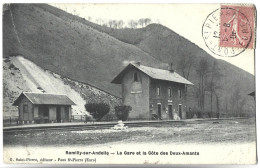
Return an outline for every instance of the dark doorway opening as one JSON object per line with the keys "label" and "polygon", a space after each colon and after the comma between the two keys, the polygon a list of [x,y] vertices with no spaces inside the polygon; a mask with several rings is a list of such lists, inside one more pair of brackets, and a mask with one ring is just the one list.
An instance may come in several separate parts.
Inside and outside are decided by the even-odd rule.
{"label": "dark doorway opening", "polygon": [[64,121],[67,122],[69,121],[69,107],[67,106],[64,107],[65,114]]}
{"label": "dark doorway opening", "polygon": [[182,118],[182,105],[180,103],[178,106],[179,116],[181,120]]}
{"label": "dark doorway opening", "polygon": [[60,123],[61,123],[61,107],[59,106],[57,106],[56,116],[57,118],[57,122]]}
{"label": "dark doorway opening", "polygon": [[172,105],[168,105],[168,106],[169,119],[171,119],[172,121],[173,117]]}
{"label": "dark doorway opening", "polygon": [[161,104],[158,104],[158,117],[161,121]]}
{"label": "dark doorway opening", "polygon": [[41,122],[45,123],[48,123],[49,121],[49,107],[46,105],[39,105],[38,109],[40,118],[42,119],[40,119],[41,121],[39,122],[43,123]]}

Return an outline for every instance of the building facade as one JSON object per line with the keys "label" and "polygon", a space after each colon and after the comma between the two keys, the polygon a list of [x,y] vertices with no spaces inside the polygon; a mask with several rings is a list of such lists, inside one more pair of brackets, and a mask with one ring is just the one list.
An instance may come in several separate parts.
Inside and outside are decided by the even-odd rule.
{"label": "building facade", "polygon": [[19,118],[18,119],[19,124],[24,124],[45,123],[56,123],[69,122],[71,119],[71,105],[75,105],[76,104],[65,95],[50,94],[44,93],[40,93],[24,92],[20,94],[20,96],[14,101],[13,105],[18,107]]}
{"label": "building facade", "polygon": [[124,105],[129,105],[132,107],[132,111],[129,114],[129,119],[143,119],[148,120],[159,119],[163,120],[184,119],[186,118],[186,110],[187,110],[185,89],[186,85],[193,85],[193,84],[175,72],[170,69],[170,70],[157,69],[139,64],[129,64],[126,68],[121,71],[114,79],[112,82],[113,83],[122,85],[122,99]]}

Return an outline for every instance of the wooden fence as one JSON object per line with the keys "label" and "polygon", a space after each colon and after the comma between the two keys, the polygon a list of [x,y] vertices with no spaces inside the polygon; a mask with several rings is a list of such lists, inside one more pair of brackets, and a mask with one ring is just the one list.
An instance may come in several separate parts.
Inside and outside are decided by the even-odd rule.
{"label": "wooden fence", "polygon": [[18,116],[15,116],[11,117],[4,117],[3,120],[3,126],[9,126],[14,125],[18,125]]}

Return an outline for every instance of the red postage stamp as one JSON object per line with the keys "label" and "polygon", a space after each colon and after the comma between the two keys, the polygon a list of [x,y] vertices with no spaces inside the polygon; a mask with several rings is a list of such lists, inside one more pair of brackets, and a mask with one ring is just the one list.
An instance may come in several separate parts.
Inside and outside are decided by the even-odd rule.
{"label": "red postage stamp", "polygon": [[223,5],[221,6],[220,17],[220,33],[219,46],[222,47],[243,48],[254,48],[255,38],[255,7],[253,6],[243,6],[241,5],[237,6]]}

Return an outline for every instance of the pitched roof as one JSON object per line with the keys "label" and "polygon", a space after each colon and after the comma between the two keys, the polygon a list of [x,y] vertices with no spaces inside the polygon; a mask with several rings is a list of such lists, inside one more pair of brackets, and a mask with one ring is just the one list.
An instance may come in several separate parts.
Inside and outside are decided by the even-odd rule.
{"label": "pitched roof", "polygon": [[75,105],[75,103],[65,95],[52,94],[46,93],[40,93],[26,92],[22,92],[18,98],[17,98],[13,104],[14,105],[18,105],[20,101],[21,97],[23,97],[24,96],[28,98],[31,103],[36,104],[56,105]]}
{"label": "pitched roof", "polygon": [[128,70],[132,68],[136,68],[138,69],[147,75],[154,79],[169,81],[179,83],[190,85],[195,85],[189,81],[175,72],[171,72],[168,70],[159,69],[146,66],[142,65],[134,64],[131,63],[126,67],[113,79],[111,83],[120,84],[121,84],[121,81],[124,75]]}

